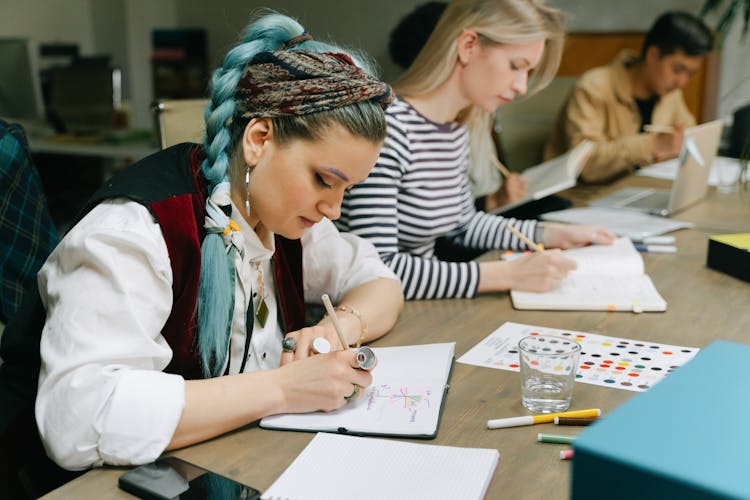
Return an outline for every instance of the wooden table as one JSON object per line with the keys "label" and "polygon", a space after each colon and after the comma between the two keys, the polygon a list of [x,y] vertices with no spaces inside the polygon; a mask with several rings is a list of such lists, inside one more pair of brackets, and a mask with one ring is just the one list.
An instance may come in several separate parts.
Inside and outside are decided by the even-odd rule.
{"label": "wooden table", "polygon": [[[750,192],[719,194],[712,189],[706,200],[679,214],[678,218],[695,223],[697,228],[675,232],[678,254],[643,254],[647,272],[668,303],[668,310],[664,313],[517,311],[513,309],[507,293],[490,294],[471,300],[414,301],[407,303],[403,314],[393,331],[373,345],[380,346],[456,341],[456,359],[504,322],[511,321],[679,345],[703,347],[718,338],[741,342],[749,342],[750,322],[747,306],[750,302],[750,284],[705,267],[708,235],[723,232],[750,232]],[[520,402],[520,385],[517,373],[455,363],[438,438],[423,443],[499,449],[501,458],[487,494],[487,498],[564,499],[569,497],[571,463],[559,460],[558,452],[565,446],[535,443],[535,435],[542,429],[555,432],[551,425],[490,430],[485,427],[488,419],[526,414]],[[180,457],[263,490],[267,489],[309,442],[314,434],[262,430],[254,424],[218,438],[175,452]],[[117,478],[124,468],[105,468],[92,471],[51,493],[46,498],[133,498],[117,489]],[[638,393],[586,384],[576,384],[573,403],[574,408],[599,407],[606,413]],[[625,185],[659,185],[655,179],[631,177],[607,188],[578,188],[570,194],[578,203]]]}

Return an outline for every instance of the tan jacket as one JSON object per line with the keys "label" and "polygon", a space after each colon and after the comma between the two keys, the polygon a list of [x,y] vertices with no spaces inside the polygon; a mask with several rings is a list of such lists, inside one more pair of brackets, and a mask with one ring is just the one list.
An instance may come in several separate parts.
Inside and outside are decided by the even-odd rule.
{"label": "tan jacket", "polygon": [[[620,53],[610,65],[589,70],[578,81],[561,112],[544,152],[545,159],[553,158],[565,152],[585,139],[594,142],[594,149],[580,176],[582,182],[593,183],[604,182],[633,171],[636,166],[647,165],[654,162],[647,133],[639,133],[641,117],[632,93],[625,67],[637,58],[634,52],[626,50]],[[654,107],[652,118],[652,124],[665,125],[681,124],[688,126],[695,125],[695,119],[687,108],[680,90],[675,90],[661,97]]]}

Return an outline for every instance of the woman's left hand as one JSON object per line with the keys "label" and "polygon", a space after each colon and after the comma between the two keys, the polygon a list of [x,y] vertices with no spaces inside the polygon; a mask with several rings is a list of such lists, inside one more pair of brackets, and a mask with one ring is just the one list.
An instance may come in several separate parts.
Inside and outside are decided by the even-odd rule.
{"label": "woman's left hand", "polygon": [[545,223],[543,240],[545,247],[565,249],[593,244],[609,245],[613,243],[615,239],[615,235],[605,228],[599,226],[581,225],[574,225],[555,223]]}
{"label": "woman's left hand", "polygon": [[[293,332],[289,332],[285,337],[294,339],[296,342],[296,347],[294,351],[282,351],[280,363],[281,366],[293,361],[303,359],[316,354],[313,350],[313,340],[318,337],[324,338],[330,343],[331,351],[343,350],[341,343],[337,334],[331,323],[326,323],[304,328]],[[348,348],[348,345],[344,347]]]}

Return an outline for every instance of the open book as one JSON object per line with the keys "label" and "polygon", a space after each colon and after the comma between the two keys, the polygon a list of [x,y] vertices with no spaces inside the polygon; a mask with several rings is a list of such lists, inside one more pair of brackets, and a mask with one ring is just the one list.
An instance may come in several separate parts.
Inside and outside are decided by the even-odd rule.
{"label": "open book", "polygon": [[643,259],[628,238],[618,238],[611,246],[597,245],[565,250],[564,254],[578,263],[577,269],[571,272],[556,289],[545,293],[514,291],[510,293],[514,307],[518,309],[549,310],[602,310],[613,311],[658,312],[665,311],[667,306],[666,302],[657,291],[650,278],[644,272]]}
{"label": "open book", "polygon": [[315,412],[303,414],[282,414],[263,418],[259,426],[267,429],[336,432],[344,434],[398,436],[431,439],[436,435],[453,360],[455,343],[443,343],[409,346],[373,348],[379,361],[372,372],[373,382],[359,398],[332,412]]}
{"label": "open book", "polygon": [[540,199],[576,185],[577,178],[589,156],[593,145],[588,141],[583,141],[574,148],[560,156],[524,170],[521,174],[528,179],[528,195],[522,199],[498,208],[493,213],[497,214],[531,201]]}
{"label": "open book", "polygon": [[262,496],[264,500],[297,498],[335,500],[342,499],[375,500],[401,498],[418,499],[458,498],[470,500],[481,500],[485,495],[499,459],[499,452],[495,449],[466,448],[421,444],[400,441],[325,434],[317,434],[302,452]]}

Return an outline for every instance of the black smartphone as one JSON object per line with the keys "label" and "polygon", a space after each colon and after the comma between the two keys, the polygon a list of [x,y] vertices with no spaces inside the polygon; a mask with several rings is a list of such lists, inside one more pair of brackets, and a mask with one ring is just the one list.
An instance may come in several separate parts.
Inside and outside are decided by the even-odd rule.
{"label": "black smartphone", "polygon": [[237,500],[254,500],[260,498],[260,492],[254,488],[217,474],[175,457],[164,457],[155,462],[137,467],[119,477],[118,484],[121,489],[140,498],[150,500],[167,500],[171,499],[192,500],[212,500],[216,499]]}

